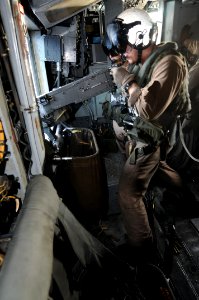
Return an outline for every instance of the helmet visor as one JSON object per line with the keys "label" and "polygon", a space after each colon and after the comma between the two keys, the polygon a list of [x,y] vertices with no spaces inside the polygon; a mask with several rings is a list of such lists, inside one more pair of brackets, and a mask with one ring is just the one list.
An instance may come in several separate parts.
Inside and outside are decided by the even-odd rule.
{"label": "helmet visor", "polygon": [[113,57],[118,55],[119,53],[117,47],[114,46],[112,42],[109,38],[107,34],[108,33],[106,33],[103,40],[102,45],[104,52],[107,56],[111,56]]}
{"label": "helmet visor", "polygon": [[128,39],[128,31],[135,26],[142,23],[139,21],[133,22],[129,24],[124,24],[122,19],[117,19],[112,23],[108,24],[107,29],[107,35],[109,39],[112,44],[117,50],[121,54],[125,52],[126,50],[127,45],[129,44]]}
{"label": "helmet visor", "polygon": [[[124,44],[123,42],[121,46],[121,36],[120,31],[121,33],[121,27],[119,23],[113,22],[115,23],[110,23],[107,27],[107,34],[110,40],[114,47],[116,47],[119,52],[121,52],[121,51],[125,45],[124,46],[125,42]],[[127,40],[126,41],[127,43]]]}

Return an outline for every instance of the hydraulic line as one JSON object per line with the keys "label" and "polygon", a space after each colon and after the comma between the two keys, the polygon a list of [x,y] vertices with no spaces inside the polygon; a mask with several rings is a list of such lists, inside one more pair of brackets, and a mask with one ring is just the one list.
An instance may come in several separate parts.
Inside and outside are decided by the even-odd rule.
{"label": "hydraulic line", "polygon": [[0,275],[0,300],[33,300],[37,299],[42,300],[47,300],[48,298],[51,282],[53,267],[53,243],[56,219],[57,219],[60,200],[55,189],[50,179],[42,175],[35,175],[29,182],[27,187],[25,199],[19,215],[16,222],[16,226],[2,265]]}

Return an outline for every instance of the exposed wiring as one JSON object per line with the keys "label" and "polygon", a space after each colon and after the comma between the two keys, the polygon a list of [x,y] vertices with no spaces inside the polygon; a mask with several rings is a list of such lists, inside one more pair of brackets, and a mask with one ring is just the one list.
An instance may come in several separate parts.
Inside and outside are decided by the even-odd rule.
{"label": "exposed wiring", "polygon": [[7,176],[5,175],[1,176],[0,177],[0,203],[5,202],[13,201],[14,199],[15,203],[15,210],[17,213],[20,207],[20,200],[17,196],[8,194],[10,189],[10,182]]}

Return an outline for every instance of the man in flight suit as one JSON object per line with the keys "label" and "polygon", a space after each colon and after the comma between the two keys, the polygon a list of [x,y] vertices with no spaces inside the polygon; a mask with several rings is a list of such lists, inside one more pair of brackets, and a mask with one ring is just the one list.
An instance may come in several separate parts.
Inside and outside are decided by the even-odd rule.
{"label": "man in flight suit", "polygon": [[[126,95],[129,107],[134,107],[138,116],[132,129],[126,131],[121,128],[118,131],[119,138],[124,141],[130,138],[134,141],[135,145],[127,159],[122,172],[119,184],[119,201],[127,233],[130,246],[138,252],[142,249],[147,251],[147,246],[150,246],[153,238],[144,202],[144,197],[153,176],[157,172],[168,180],[164,181],[174,187],[181,187],[181,179],[179,175],[165,163],[166,154],[172,145],[173,135],[173,128],[175,127],[177,116],[184,114],[190,109],[190,104],[187,89],[187,67],[185,59],[177,50],[177,45],[174,43],[169,43],[157,45],[155,43],[156,28],[146,11],[134,8],[130,8],[122,12],[114,21],[107,25],[106,33],[109,39],[109,44],[126,58],[127,63],[121,66],[112,68],[111,71],[114,81],[118,88]],[[116,129],[120,128],[115,124]]]}

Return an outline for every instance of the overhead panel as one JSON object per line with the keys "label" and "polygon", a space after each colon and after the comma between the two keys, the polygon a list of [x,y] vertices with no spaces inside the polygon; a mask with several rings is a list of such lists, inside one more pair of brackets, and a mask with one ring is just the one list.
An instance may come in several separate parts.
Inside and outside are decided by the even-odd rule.
{"label": "overhead panel", "polygon": [[100,1],[98,0],[50,0],[42,0],[44,1],[38,0],[30,0],[30,4],[35,14],[41,22],[46,28],[49,28],[65,20],[70,18],[80,12],[84,10],[88,7]]}
{"label": "overhead panel", "polygon": [[[182,4],[185,5],[192,5],[199,4],[199,0],[182,0]],[[198,8],[197,7],[197,9],[198,9]]]}

